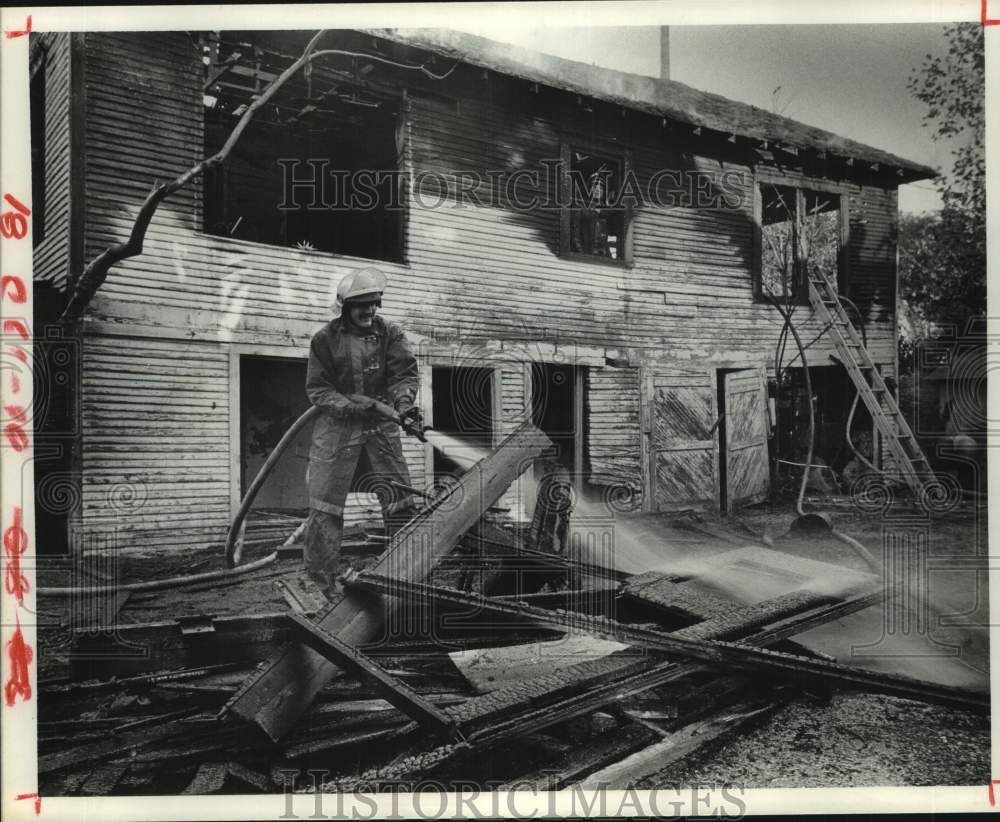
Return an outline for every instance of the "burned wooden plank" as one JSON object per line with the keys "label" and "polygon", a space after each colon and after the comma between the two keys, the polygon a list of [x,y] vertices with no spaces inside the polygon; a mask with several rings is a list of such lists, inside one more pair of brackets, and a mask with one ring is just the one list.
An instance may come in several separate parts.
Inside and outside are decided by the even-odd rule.
{"label": "burned wooden plank", "polygon": [[[328,783],[323,789],[332,791],[376,790],[381,783],[420,779],[428,772],[453,760],[524,734],[526,729],[537,730],[584,715],[613,702],[619,702],[665,684],[678,681],[708,669],[697,662],[666,662],[647,659],[623,661],[622,667],[607,671],[607,660],[580,665],[575,672],[577,686],[567,697],[565,691],[555,691],[548,700],[539,692],[526,695],[518,691],[503,709],[499,719],[491,719],[483,726],[470,732],[467,743],[441,746],[429,751],[416,751],[393,763],[390,769],[374,768],[356,777],[347,777]],[[820,612],[825,610],[833,620],[869,605],[866,599],[858,597],[853,600],[786,618],[779,628],[764,629],[739,641],[754,645],[766,645],[798,632],[795,621],[800,618],[803,626],[813,627],[821,622]]]}
{"label": "burned wooden plank", "polygon": [[196,773],[192,780],[181,793],[185,795],[208,795],[220,793],[224,786],[228,773],[226,762],[214,761],[216,762],[204,762],[200,764]]}
{"label": "burned wooden plank", "polygon": [[[692,639],[707,638],[722,640],[746,634],[747,630],[752,630],[773,624],[776,620],[805,611],[811,608],[831,603],[831,597],[811,591],[796,591],[789,594],[759,603],[738,608],[731,608],[728,613],[673,632],[673,636]],[[880,598],[882,594],[874,594]]]}
{"label": "burned wooden plank", "polygon": [[316,613],[327,608],[328,601],[316,583],[305,573],[279,579],[275,583],[292,609],[301,613]]}
{"label": "burned wooden plank", "polygon": [[787,701],[786,697],[782,699],[754,699],[746,700],[716,715],[693,722],[662,739],[616,763],[606,766],[579,782],[581,787],[587,789],[623,789],[633,785],[638,780],[661,771],[664,767],[733,732],[754,719],[758,719],[774,711]]}
{"label": "burned wooden plank", "polygon": [[161,742],[184,734],[186,729],[174,722],[158,727],[129,732],[113,737],[109,736],[99,741],[88,743],[38,757],[38,773],[42,774],[75,767],[92,762],[123,757],[145,746]]}
{"label": "burned wooden plank", "polygon": [[599,639],[589,636],[568,636],[555,640],[518,645],[476,649],[450,653],[449,657],[465,678],[480,693],[487,693],[521,681],[537,679],[560,669],[606,656],[628,648],[622,644]]}
{"label": "burned wooden plank", "polygon": [[604,586],[593,588],[575,589],[518,595],[502,595],[494,598],[503,601],[517,601],[549,609],[559,608],[587,613],[607,613],[612,607],[619,593],[618,586]]}
{"label": "burned wooden plank", "polygon": [[620,623],[610,619],[571,612],[553,612],[521,604],[503,604],[478,595],[385,577],[373,572],[358,572],[344,582],[367,590],[378,591],[423,602],[438,601],[480,609],[482,613],[561,626],[574,631],[581,631],[643,648],[715,665],[729,666],[822,681],[953,707],[960,710],[987,711],[989,704],[988,694],[914,679],[901,675],[866,670],[818,659],[804,657],[712,639],[691,639],[647,628]]}
{"label": "burned wooden plank", "polygon": [[396,723],[388,727],[383,727],[372,730],[361,730],[339,735],[329,734],[322,738],[316,738],[290,744],[283,749],[283,757],[292,760],[338,749],[364,744],[368,745],[376,743],[382,745],[409,732],[417,727],[416,723],[410,723],[406,726]]}
{"label": "burned wooden plank", "polygon": [[233,777],[242,783],[263,792],[269,791],[271,787],[268,778],[236,762],[228,761],[211,761],[200,763],[195,775],[191,781],[182,792],[183,795],[208,795],[222,793],[229,778]]}
{"label": "burned wooden plank", "polygon": [[316,623],[299,613],[292,611],[288,618],[298,627],[297,639],[335,664],[367,679],[393,705],[417,722],[446,737],[453,737],[456,732],[456,722],[446,714],[403,682],[369,659],[357,649],[342,641]]}
{"label": "burned wooden plank", "polygon": [[646,727],[635,726],[625,729],[616,729],[601,736],[584,746],[576,747],[547,766],[543,774],[529,774],[500,786],[497,790],[516,790],[530,787],[535,790],[554,790],[576,781],[581,776],[625,757],[661,739],[662,735]]}
{"label": "burned wooden plank", "polygon": [[210,666],[220,664],[238,664],[248,668],[280,648],[290,637],[285,611],[250,615],[209,615],[199,621],[174,619],[143,623],[114,625],[97,635],[80,631],[75,634],[73,652],[70,657],[76,678],[103,679],[140,674],[144,672]]}
{"label": "burned wooden plank", "polygon": [[[502,721],[469,736],[477,745],[494,744],[516,735],[519,724],[537,727],[574,718],[613,702],[618,702],[657,687],[682,680],[710,669],[696,662],[667,662],[639,661],[618,670],[612,679],[599,671],[597,677],[591,677],[593,666],[587,663],[577,668],[580,684],[580,693],[553,706],[551,702],[538,709],[539,698],[507,706]],[[868,595],[788,617],[776,626],[770,626],[738,641],[752,646],[765,646],[779,641],[823,622],[823,615],[831,621],[869,606],[874,595]]]}
{"label": "burned wooden plank", "polygon": [[127,762],[112,762],[99,767],[93,770],[79,788],[81,794],[91,796],[105,796],[111,793],[131,765]]}
{"label": "burned wooden plank", "polygon": [[[444,492],[396,534],[373,569],[400,579],[420,580],[428,575],[438,559],[452,550],[462,536],[550,444],[549,438],[529,423],[525,423],[495,450],[466,473],[458,484]],[[279,739],[287,732],[337,670],[335,665],[313,650],[299,643],[293,643],[271,660],[257,675],[251,677],[228,705],[228,711],[257,724],[274,739]],[[385,626],[403,617],[396,602],[390,599],[381,602],[348,596],[319,623],[324,630],[350,645],[358,645],[385,635]]]}
{"label": "burned wooden plank", "polygon": [[732,600],[709,592],[695,591],[676,582],[676,577],[655,572],[649,572],[634,576],[625,583],[622,590],[623,595],[666,612],[673,615],[704,620],[724,618],[735,608]]}
{"label": "burned wooden plank", "polygon": [[119,690],[126,687],[131,688],[146,686],[151,687],[161,683],[176,682],[207,675],[248,669],[248,664],[237,662],[191,668],[186,668],[171,670],[163,670],[153,673],[131,677],[47,685],[44,681],[40,686],[44,688],[48,698],[59,696],[73,696],[109,690]]}

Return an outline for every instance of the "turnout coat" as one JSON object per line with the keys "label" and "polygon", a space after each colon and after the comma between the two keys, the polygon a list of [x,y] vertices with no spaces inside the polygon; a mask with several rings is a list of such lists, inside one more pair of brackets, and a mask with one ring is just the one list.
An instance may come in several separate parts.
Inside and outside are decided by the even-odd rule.
{"label": "turnout coat", "polygon": [[335,318],[315,334],[311,342],[305,390],[311,403],[326,410],[315,420],[307,477],[311,509],[342,517],[347,493],[351,491],[377,493],[385,515],[412,505],[413,500],[387,484],[390,479],[407,485],[411,482],[401,449],[399,427],[391,421],[350,417],[344,412],[352,403],[348,395],[357,394],[383,401],[395,407],[403,401],[414,402],[418,386],[417,362],[400,327],[376,314],[371,329],[359,329],[342,317]]}

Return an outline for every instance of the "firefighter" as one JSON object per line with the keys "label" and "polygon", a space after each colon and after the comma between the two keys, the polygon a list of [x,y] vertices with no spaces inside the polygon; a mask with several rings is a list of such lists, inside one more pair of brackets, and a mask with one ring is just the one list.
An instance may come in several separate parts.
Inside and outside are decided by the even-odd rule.
{"label": "firefighter", "polygon": [[384,274],[376,268],[365,268],[346,275],[338,285],[332,320],[312,337],[305,390],[311,403],[328,411],[317,417],[313,431],[307,476],[310,509],[304,539],[305,569],[329,597],[335,594],[346,497],[350,491],[375,493],[379,499],[387,534],[390,538],[415,512],[415,499],[392,486],[391,481],[410,486],[408,471],[402,454],[399,425],[376,414],[369,404],[372,398],[393,406],[403,422],[420,421],[420,413],[414,403],[418,385],[417,362],[400,327],[377,315],[386,281]]}

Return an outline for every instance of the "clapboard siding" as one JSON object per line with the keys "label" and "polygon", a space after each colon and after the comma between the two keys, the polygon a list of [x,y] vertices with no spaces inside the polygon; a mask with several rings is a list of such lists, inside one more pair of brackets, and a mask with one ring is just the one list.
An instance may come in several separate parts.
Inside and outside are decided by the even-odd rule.
{"label": "clapboard siding", "polygon": [[[742,182],[739,208],[717,210],[682,208],[640,210],[634,224],[635,267],[630,270],[612,265],[563,260],[558,256],[559,216],[555,209],[521,212],[505,206],[479,206],[447,200],[435,208],[421,208],[419,197],[411,199],[407,241],[409,267],[387,266],[394,278],[385,311],[415,333],[430,335],[470,317],[480,339],[530,339],[543,304],[549,337],[594,346],[666,349],[731,360],[737,350],[754,357],[772,345],[780,326],[772,309],[751,302],[752,170],[728,164],[724,168]],[[325,317],[336,281],[360,261],[222,239],[183,227],[198,223],[193,186],[191,202],[170,199],[147,235],[147,254],[116,267],[98,297],[94,313],[155,326],[162,308],[176,309],[195,335],[211,334],[219,313],[232,333],[275,335],[302,341]],[[460,112],[446,110],[418,97],[410,100],[407,125],[410,168],[416,178],[431,172],[453,179],[456,171],[517,170],[559,156],[559,124],[476,101],[463,101]],[[88,152],[102,164],[102,179],[93,182],[88,237],[90,254],[124,236],[153,179],[174,175],[200,159],[201,98],[178,93],[185,77],[196,76],[200,65],[157,60],[141,89],[151,97],[174,71],[173,92],[161,96],[178,109],[171,129],[163,123],[157,142],[139,141],[130,146],[129,161],[118,166],[120,137],[96,128],[88,135],[107,148]],[[707,158],[683,158],[660,146],[633,146],[631,163],[644,182],[656,169],[680,167],[698,171],[721,171],[720,163]],[[93,73],[128,54],[128,38],[108,34],[113,52],[102,46],[102,59],[87,61]],[[498,199],[485,181],[477,190],[487,202]],[[187,53],[186,37],[170,53],[176,58]],[[720,333],[705,337],[706,323],[718,323]],[[115,101],[116,96],[95,85],[94,94]],[[803,334],[819,331],[817,323],[804,323]],[[274,313],[280,312],[284,327],[275,330]]]}
{"label": "clapboard siding", "polygon": [[206,343],[90,336],[85,340],[82,373],[83,465],[83,527],[87,533],[110,533],[117,548],[122,551],[172,547],[198,547],[224,539],[229,520],[229,354],[222,345]]}
{"label": "clapboard siding", "polygon": [[848,261],[850,276],[849,296],[859,307],[869,323],[875,323],[879,330],[891,321],[896,300],[895,289],[897,235],[897,192],[864,187],[860,193],[849,196],[850,236]]}
{"label": "clapboard siding", "polygon": [[44,132],[45,152],[44,239],[34,250],[34,279],[51,283],[60,290],[64,288],[68,277],[70,240],[70,184],[71,172],[70,139],[70,104],[71,82],[70,35],[66,33],[44,33],[37,36],[38,47],[44,51],[45,93],[45,116]]}
{"label": "clapboard siding", "polygon": [[[552,112],[517,110],[483,97],[446,103],[415,93],[405,98],[405,167],[409,174],[404,264],[378,262],[390,278],[382,313],[403,325],[417,348],[432,343],[471,364],[496,365],[492,352],[503,349],[500,434],[510,433],[528,408],[523,363],[559,359],[552,351],[587,351],[585,414],[587,460],[599,483],[641,486],[639,365],[673,368],[771,364],[781,320],[771,306],[753,302],[753,236],[754,168],[728,159],[724,162],[676,144],[676,132],[657,140],[610,120],[590,133],[557,121]],[[199,483],[198,512],[182,522],[167,522],[165,502],[130,531],[138,544],[167,546],[216,539],[229,511],[228,396],[219,404],[229,378],[219,370],[232,344],[259,345],[301,357],[313,333],[327,320],[338,280],[367,261],[204,234],[202,185],[197,181],[164,202],[148,230],[143,255],[115,265],[91,306],[85,324],[89,334],[147,337],[136,346],[207,353],[202,357],[160,357],[139,375],[141,392],[129,394],[132,371],[116,373],[116,354],[129,350],[98,337],[101,356],[88,357],[85,484],[91,521],[102,515],[100,488],[131,471],[173,493],[185,479],[172,475],[171,447],[180,440],[199,443],[185,462]],[[145,197],[156,183],[171,179],[203,159],[202,56],[187,33],[92,33],[86,38],[86,259],[126,237]],[[726,175],[722,207],[642,207],[632,222],[633,267],[561,257],[560,214],[556,208],[515,209],[508,192],[494,189],[485,172],[544,168],[543,161],[558,160],[563,144],[621,147],[643,188],[660,169]],[[866,310],[870,347],[878,363],[894,362],[895,191],[851,186],[850,292]],[[404,437],[404,451],[415,486],[426,485],[424,446]],[[806,306],[795,313],[802,339],[813,339],[823,328]],[[478,203],[455,199],[462,171],[484,178],[471,190]],[[518,184],[517,197],[553,195],[555,181]],[[631,368],[602,367],[604,350],[626,352]],[[376,511],[373,499],[352,498],[348,520]],[[810,347],[810,363],[825,362],[832,349],[824,339]],[[142,423],[114,424],[126,412],[142,418]],[[443,197],[432,180],[449,183]],[[193,415],[201,421],[183,438]]]}

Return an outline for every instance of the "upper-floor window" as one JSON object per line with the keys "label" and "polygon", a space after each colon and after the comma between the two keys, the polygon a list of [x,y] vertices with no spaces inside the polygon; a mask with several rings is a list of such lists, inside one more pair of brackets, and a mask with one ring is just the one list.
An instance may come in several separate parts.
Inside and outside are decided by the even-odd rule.
{"label": "upper-floor window", "polygon": [[[204,228],[207,233],[264,243],[388,261],[403,260],[403,135],[401,99],[374,93],[316,65],[310,71],[300,72],[256,113],[224,164],[208,171],[204,183]],[[204,148],[206,158],[221,149],[251,102],[293,59],[223,32],[206,43],[206,70]]]}
{"label": "upper-floor window", "polygon": [[758,184],[758,200],[759,250],[754,273],[754,293],[758,300],[775,299],[783,303],[808,303],[808,277],[814,277],[821,271],[836,289],[841,279],[841,194],[767,182]]}
{"label": "upper-floor window", "polygon": [[576,255],[621,263],[630,262],[630,245],[627,238],[631,213],[630,205],[623,196],[623,181],[628,170],[625,156],[604,152],[597,152],[568,143],[563,150],[564,195],[567,203],[563,210],[562,253],[569,256]]}
{"label": "upper-floor window", "polygon": [[33,246],[39,245],[45,237],[46,166],[46,62],[44,50],[39,49],[37,59],[33,60],[30,77],[29,96],[32,196],[32,228]]}

